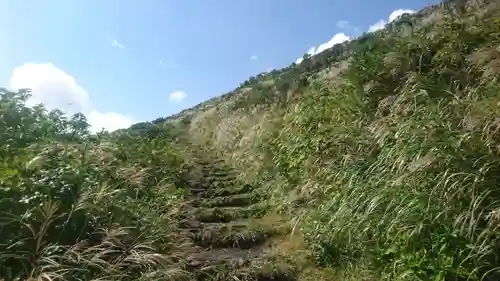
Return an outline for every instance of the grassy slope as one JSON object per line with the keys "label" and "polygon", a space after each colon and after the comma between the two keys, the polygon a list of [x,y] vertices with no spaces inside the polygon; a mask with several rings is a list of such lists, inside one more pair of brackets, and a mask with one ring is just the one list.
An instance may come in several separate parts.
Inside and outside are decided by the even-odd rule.
{"label": "grassy slope", "polygon": [[[268,195],[275,209],[293,218],[292,224],[303,239],[291,248],[297,253],[296,247],[304,248],[319,264],[339,269],[337,274],[346,274],[342,278],[423,279],[443,280],[457,276],[463,278],[496,277],[492,270],[500,264],[496,257],[498,234],[496,222],[499,195],[496,190],[499,143],[496,130],[499,54],[498,4],[493,1],[453,1],[447,4],[427,8],[407,20],[397,22],[380,32],[366,35],[356,41],[340,45],[301,64],[251,79],[233,92],[166,119],[168,124],[179,124],[191,142],[226,159],[241,173],[239,177],[260,186],[262,193]],[[304,257],[293,254],[289,257],[301,262]],[[408,31],[407,21],[413,24],[413,33]],[[284,241],[284,247],[290,247],[290,241]]]}
{"label": "grassy slope", "polygon": [[[413,16],[393,23],[387,29],[332,48],[297,65],[250,79],[233,92],[168,118],[161,118],[109,135],[90,136],[85,119],[80,114],[67,119],[58,112],[25,107],[25,94],[0,91],[0,188],[0,280],[192,280],[193,276],[182,263],[188,258],[200,267],[210,260],[225,263],[258,253],[257,269],[266,260],[257,249],[225,251],[237,242],[264,243],[271,257],[258,273],[249,268],[249,280],[267,280],[272,276],[290,279],[275,271],[295,264],[300,280],[453,280],[478,279],[497,280],[500,196],[497,185],[499,152],[498,122],[500,53],[499,1],[457,1],[430,7]],[[215,170],[215,158],[233,166],[239,178],[234,179],[230,170]],[[221,272],[214,279],[225,280],[248,272]],[[201,184],[209,187],[200,191],[193,187],[189,195],[183,188]],[[257,190],[234,184],[242,181],[250,182]],[[197,166],[211,171],[207,176],[195,171]],[[205,252],[206,245],[223,248]],[[187,232],[195,233],[194,240],[186,237]],[[283,236],[290,228],[293,235]]]}

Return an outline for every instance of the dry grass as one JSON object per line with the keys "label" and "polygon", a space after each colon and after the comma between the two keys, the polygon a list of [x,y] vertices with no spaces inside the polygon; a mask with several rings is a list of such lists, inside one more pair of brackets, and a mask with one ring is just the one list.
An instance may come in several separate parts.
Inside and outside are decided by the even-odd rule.
{"label": "dry grass", "polygon": [[[256,109],[247,117],[227,112],[211,128],[220,130],[220,137],[210,139],[210,147],[219,150],[241,173],[241,178],[256,184],[276,211],[281,211],[293,222],[294,233],[300,237],[275,238],[273,247],[300,265],[302,280],[408,280],[412,278],[446,280],[452,275],[458,278],[481,279],[487,267],[494,272],[498,262],[495,256],[499,233],[495,225],[498,206],[495,173],[499,155],[498,130],[498,37],[498,26],[495,20],[476,22],[468,16],[462,20],[448,18],[449,12],[430,11],[423,24],[417,24],[414,35],[403,38],[387,36],[373,41],[370,51],[354,57],[347,72],[341,72],[336,86],[322,78],[311,82],[309,88],[281,111],[269,107],[266,115]],[[281,221],[271,215],[262,218],[263,223],[276,227]],[[430,22],[441,22],[432,29]],[[422,33],[427,27],[431,33]]]}

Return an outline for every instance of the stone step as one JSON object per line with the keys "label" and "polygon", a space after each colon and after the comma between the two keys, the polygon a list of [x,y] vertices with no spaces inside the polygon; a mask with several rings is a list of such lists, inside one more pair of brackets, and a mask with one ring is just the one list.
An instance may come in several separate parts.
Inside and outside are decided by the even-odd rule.
{"label": "stone step", "polygon": [[236,220],[229,223],[223,222],[201,222],[197,220],[191,219],[185,219],[180,221],[179,225],[184,229],[189,229],[193,232],[198,232],[206,230],[213,232],[224,232],[237,231],[244,230],[248,228],[249,224],[247,220]]}
{"label": "stone step", "polygon": [[184,219],[179,222],[179,227],[183,229],[193,230],[194,229],[199,229],[202,227],[202,223],[196,220],[195,220],[188,218],[186,219]]}
{"label": "stone step", "polygon": [[234,231],[240,231],[249,228],[249,224],[248,220],[236,220],[238,221],[233,221],[229,223],[213,222],[208,223],[200,222],[199,223],[199,228],[205,230],[220,232],[225,232],[223,233]]}
{"label": "stone step", "polygon": [[208,167],[202,167],[201,170],[203,174],[210,175],[214,175],[223,176],[232,174],[236,173],[230,167],[218,166],[210,166]]}
{"label": "stone step", "polygon": [[201,179],[204,181],[210,182],[219,181],[224,181],[233,182],[237,180],[237,177],[233,175],[208,175]]}
{"label": "stone step", "polygon": [[194,242],[202,247],[223,248],[233,248],[248,249],[262,245],[266,241],[268,234],[264,230],[245,228],[238,228],[234,229],[228,228],[204,228],[203,230],[194,234]]}
{"label": "stone step", "polygon": [[221,168],[217,168],[211,171],[211,175],[218,176],[225,176],[237,174],[230,168],[219,167]]}
{"label": "stone step", "polygon": [[242,194],[238,194],[213,198],[202,201],[200,205],[204,207],[239,207],[251,205],[258,202],[258,198],[254,194],[248,193],[244,193]]}
{"label": "stone step", "polygon": [[251,217],[258,218],[262,216],[265,212],[265,207],[261,204],[254,204],[249,206],[243,207],[224,207],[204,208],[198,209],[195,215],[196,219],[202,222],[230,222],[239,219],[243,219]]}
{"label": "stone step", "polygon": [[196,278],[197,281],[255,281],[297,281],[295,269],[291,266],[284,265],[280,263],[278,264],[269,260],[259,257],[251,261],[246,265],[242,267],[236,267],[224,265],[214,265],[205,267],[197,271]]}
{"label": "stone step", "polygon": [[209,192],[209,189],[201,187],[197,187],[195,188],[191,188],[190,190],[191,194],[195,194],[196,196],[196,194],[207,193]]}
{"label": "stone step", "polygon": [[[260,250],[253,249],[247,250],[232,248],[230,249],[213,249],[200,255],[202,259],[206,257],[213,258],[213,261],[205,262],[198,258],[193,256],[191,264],[187,269],[195,273],[196,281],[225,281],[229,280],[244,281],[296,281],[296,276],[294,267],[288,265],[283,263],[278,263],[272,259],[269,255],[265,254]],[[223,261],[220,259],[226,259]]]}
{"label": "stone step", "polygon": [[187,257],[188,266],[192,268],[200,268],[209,266],[226,265],[235,268],[241,267],[249,264],[253,260],[257,258],[262,252],[259,250],[250,249],[244,250],[236,248],[223,248],[221,249],[214,249],[192,254]]}
{"label": "stone step", "polygon": [[226,196],[240,194],[247,193],[252,191],[252,186],[248,184],[237,187],[225,187],[217,189],[213,189],[211,190],[207,193],[211,196]]}
{"label": "stone step", "polygon": [[235,181],[231,182],[232,181],[214,181],[209,184],[211,190],[222,189],[234,187],[235,186],[239,184]]}

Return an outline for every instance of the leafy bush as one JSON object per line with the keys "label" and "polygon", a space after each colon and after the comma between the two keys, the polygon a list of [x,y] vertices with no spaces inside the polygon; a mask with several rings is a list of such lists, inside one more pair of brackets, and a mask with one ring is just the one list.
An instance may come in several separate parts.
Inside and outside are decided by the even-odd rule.
{"label": "leafy bush", "polygon": [[25,90],[17,93],[2,89],[0,97],[0,138],[2,145],[0,156],[0,275],[6,280],[154,280],[185,276],[182,271],[175,267],[168,252],[175,250],[172,242],[179,243],[174,223],[169,215],[180,201],[182,195],[172,186],[182,173],[182,157],[176,149],[164,141],[147,139],[125,134],[112,138],[103,134],[92,136],[84,116],[80,114],[67,118],[59,111],[47,112],[41,105],[31,108],[24,105],[29,96]]}

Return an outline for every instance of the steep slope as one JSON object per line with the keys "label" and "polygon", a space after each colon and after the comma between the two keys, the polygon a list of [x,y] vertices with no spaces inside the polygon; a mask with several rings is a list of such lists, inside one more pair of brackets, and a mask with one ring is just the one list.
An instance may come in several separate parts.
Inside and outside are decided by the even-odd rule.
{"label": "steep slope", "polygon": [[386,29],[334,47],[314,57],[305,57],[302,63],[250,79],[233,92],[168,118],[162,118],[110,134],[91,135],[85,118],[80,113],[67,119],[58,112],[26,106],[27,93],[0,89],[0,210],[0,280],[431,280],[499,280],[500,146],[500,1],[456,0],[433,6],[389,24]]}
{"label": "steep slope", "polygon": [[497,135],[498,98],[500,61],[499,1],[447,1],[394,21],[383,30],[336,46],[314,57],[305,57],[301,64],[251,78],[235,91],[166,119],[166,124],[177,127],[185,140],[224,160],[239,172],[238,178],[258,187],[257,193],[264,196],[271,211],[284,214],[294,231],[290,241],[278,242],[277,247],[299,270],[300,280],[329,280],[333,276],[345,280],[449,280],[476,279],[497,280],[500,261],[496,256],[500,234],[497,223],[500,198],[497,189],[500,140]]}

